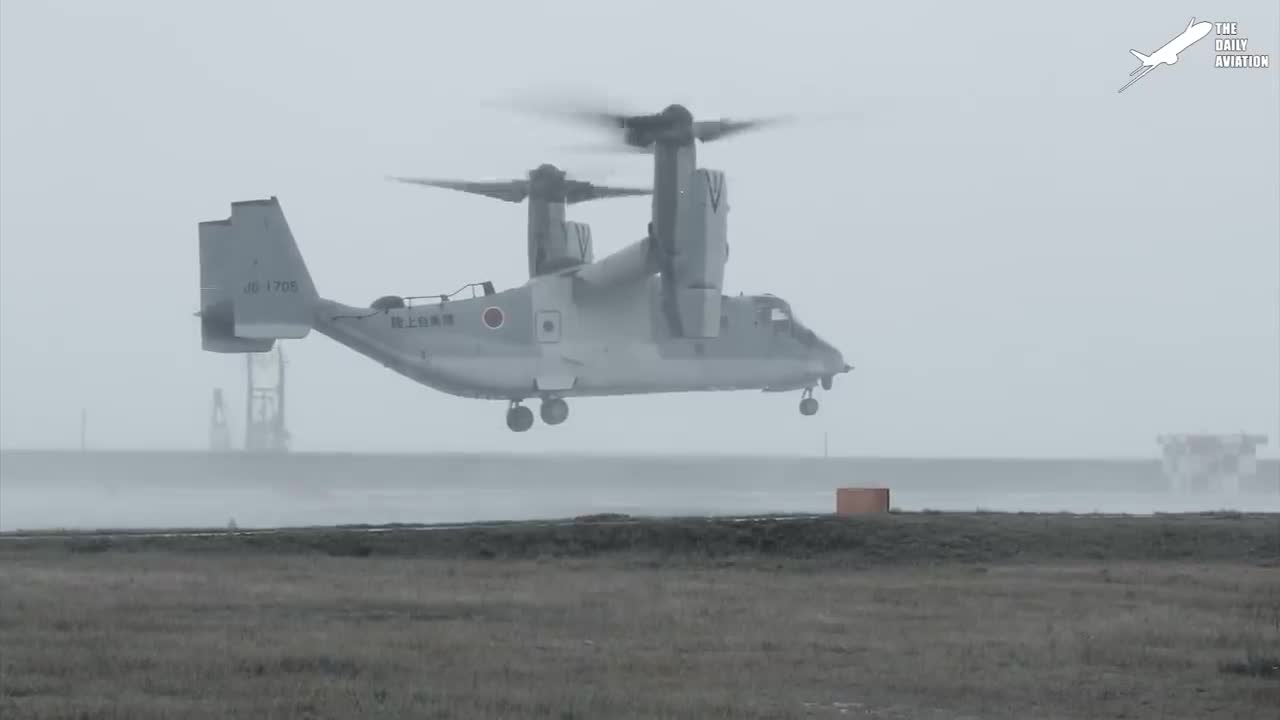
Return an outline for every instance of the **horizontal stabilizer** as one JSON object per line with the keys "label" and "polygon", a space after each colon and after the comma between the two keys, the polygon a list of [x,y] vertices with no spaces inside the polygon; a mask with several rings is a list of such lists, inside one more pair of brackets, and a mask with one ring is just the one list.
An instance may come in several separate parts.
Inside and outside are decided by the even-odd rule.
{"label": "horizontal stabilizer", "polygon": [[276,339],[305,337],[310,331],[318,295],[277,200],[273,198],[232,203],[230,218],[199,223],[202,334],[204,349],[216,352],[262,352],[270,349]]}

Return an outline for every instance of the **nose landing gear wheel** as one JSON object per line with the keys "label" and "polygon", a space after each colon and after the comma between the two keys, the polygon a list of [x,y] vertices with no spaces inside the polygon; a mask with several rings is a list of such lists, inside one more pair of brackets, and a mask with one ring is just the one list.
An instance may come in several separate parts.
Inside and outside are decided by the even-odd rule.
{"label": "nose landing gear wheel", "polygon": [[806,397],[801,400],[799,408],[802,415],[809,416],[815,415],[818,412],[819,404],[815,397]]}
{"label": "nose landing gear wheel", "polygon": [[801,414],[805,416],[811,416],[817,413],[819,406],[818,401],[813,396],[813,387],[805,388],[799,407]]}
{"label": "nose landing gear wheel", "polygon": [[534,420],[532,411],[527,407],[517,404],[513,404],[507,412],[506,420],[508,428],[515,432],[524,432],[530,429]]}
{"label": "nose landing gear wheel", "polygon": [[833,383],[833,377],[829,375],[825,376],[821,379],[821,385],[824,390],[831,390]]}
{"label": "nose landing gear wheel", "polygon": [[548,398],[541,403],[540,410],[540,415],[545,424],[552,425],[557,425],[562,423],[567,419],[569,412],[569,408],[566,401],[561,398]]}

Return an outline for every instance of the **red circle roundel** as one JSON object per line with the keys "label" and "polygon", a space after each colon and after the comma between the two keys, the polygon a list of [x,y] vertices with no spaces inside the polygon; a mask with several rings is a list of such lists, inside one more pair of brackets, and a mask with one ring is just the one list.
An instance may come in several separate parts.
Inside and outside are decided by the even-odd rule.
{"label": "red circle roundel", "polygon": [[487,327],[491,329],[499,329],[504,323],[505,319],[503,311],[494,305],[485,309],[482,316],[482,320]]}

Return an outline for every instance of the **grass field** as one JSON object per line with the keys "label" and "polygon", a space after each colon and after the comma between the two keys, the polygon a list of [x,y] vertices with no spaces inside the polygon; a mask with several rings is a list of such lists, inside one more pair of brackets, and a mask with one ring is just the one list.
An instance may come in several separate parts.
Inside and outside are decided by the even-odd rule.
{"label": "grass field", "polygon": [[356,534],[320,530],[252,537],[6,540],[0,544],[0,717],[37,717],[814,718],[1275,718],[1280,702],[1280,517],[1238,515],[1115,519],[1004,515],[904,515],[872,518],[740,524],[685,521]]}

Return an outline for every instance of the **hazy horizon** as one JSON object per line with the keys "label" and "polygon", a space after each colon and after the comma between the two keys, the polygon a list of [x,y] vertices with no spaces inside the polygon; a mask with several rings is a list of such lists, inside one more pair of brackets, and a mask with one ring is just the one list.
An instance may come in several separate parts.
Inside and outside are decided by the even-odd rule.
{"label": "hazy horizon", "polygon": [[[1280,456],[1280,69],[1215,70],[1212,36],[1119,95],[1136,63],[1129,48],[1150,53],[1179,32],[1205,5],[1152,2],[1068,5],[905,3],[865,8],[825,1],[788,7],[648,2],[642,14],[586,2],[338,5],[229,2],[197,7],[158,2],[83,3],[7,2],[0,6],[0,448],[77,448],[84,408],[90,448],[202,449],[206,444],[211,389],[223,388],[236,443],[242,435],[243,358],[200,350],[196,222],[227,217],[230,202],[277,195],[322,296],[361,306],[384,294],[430,294],[489,279],[502,289],[525,281],[525,207],[386,181],[390,174],[501,180],[548,161],[590,179],[649,184],[647,157],[567,153],[565,146],[600,142],[601,135],[488,107],[504,97],[579,89],[640,113],[680,101],[702,118],[796,113],[800,124],[700,147],[700,164],[727,172],[731,253],[725,292],[775,292],[857,368],[824,393],[815,418],[797,413],[799,394],[725,393],[574,399],[568,423],[515,435],[503,424],[504,403],[455,398],[416,384],[318,334],[286,343],[289,425],[297,451],[691,453],[821,454],[826,432],[831,455],[903,457],[1158,457],[1157,435],[1183,432],[1264,433],[1260,457]],[[592,226],[598,258],[642,236],[649,216],[646,198],[575,205],[569,215]],[[1215,3],[1212,21],[1233,20],[1258,54],[1280,52],[1280,5],[1260,1]]]}

